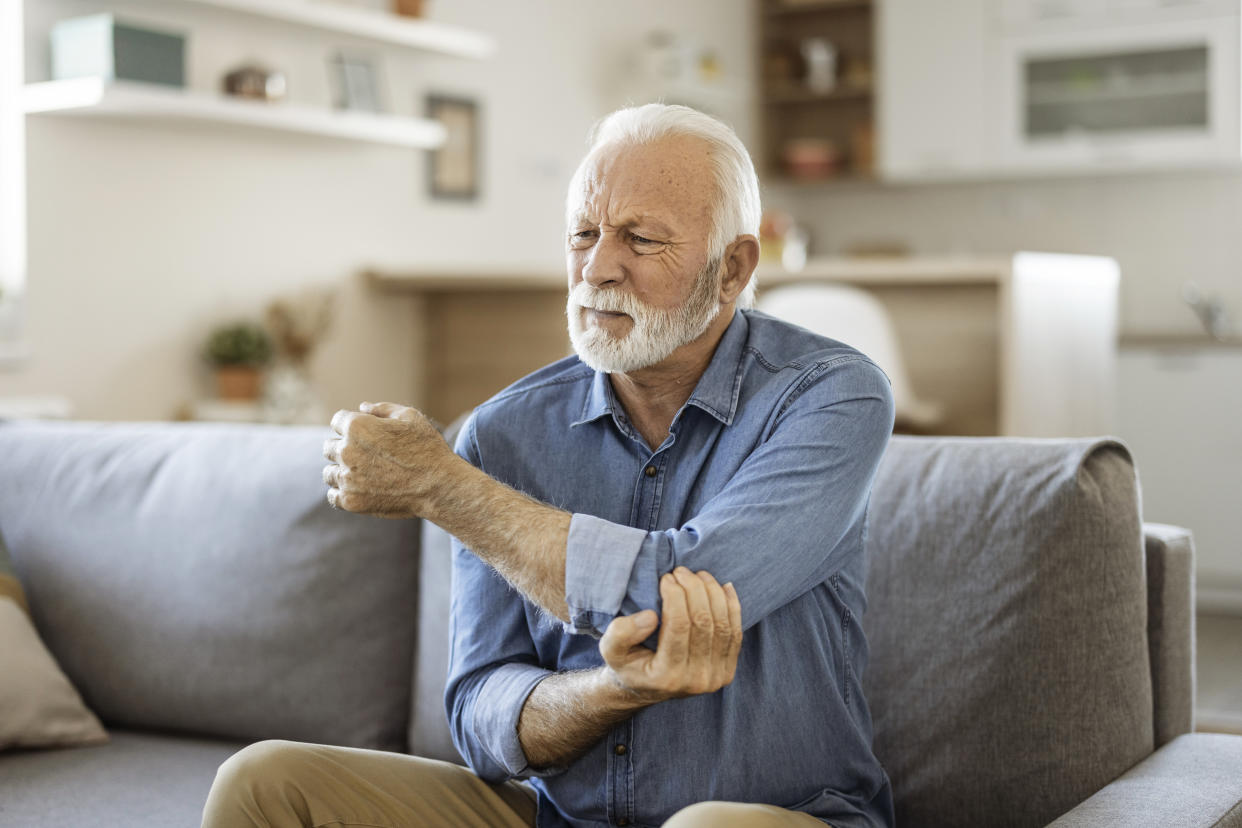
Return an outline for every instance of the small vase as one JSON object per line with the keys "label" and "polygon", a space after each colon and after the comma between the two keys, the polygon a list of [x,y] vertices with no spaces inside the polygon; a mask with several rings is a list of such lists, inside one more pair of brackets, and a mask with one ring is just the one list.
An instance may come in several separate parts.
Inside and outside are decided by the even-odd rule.
{"label": "small vase", "polygon": [[266,384],[264,404],[265,410],[265,419],[269,422],[284,424],[323,424],[328,422],[326,414],[316,395],[305,365],[298,363],[277,364],[273,369]]}
{"label": "small vase", "polygon": [[261,374],[259,369],[251,366],[239,365],[225,365],[216,367],[216,377],[218,394],[220,398],[226,400],[251,401],[259,398],[261,387]]}

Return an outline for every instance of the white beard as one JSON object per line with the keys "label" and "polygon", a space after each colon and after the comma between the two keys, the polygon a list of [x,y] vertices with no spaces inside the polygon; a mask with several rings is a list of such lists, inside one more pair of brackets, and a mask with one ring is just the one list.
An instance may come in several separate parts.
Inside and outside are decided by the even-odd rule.
{"label": "white beard", "polygon": [[[602,373],[624,373],[652,366],[664,361],[676,350],[703,335],[719,313],[720,260],[712,260],[697,275],[691,294],[683,305],[668,312],[645,304],[623,289],[597,289],[582,281],[569,292],[567,307],[569,332],[573,348],[583,363]],[[633,325],[625,335],[618,337],[599,327],[586,327],[583,308],[623,313],[631,317]]]}

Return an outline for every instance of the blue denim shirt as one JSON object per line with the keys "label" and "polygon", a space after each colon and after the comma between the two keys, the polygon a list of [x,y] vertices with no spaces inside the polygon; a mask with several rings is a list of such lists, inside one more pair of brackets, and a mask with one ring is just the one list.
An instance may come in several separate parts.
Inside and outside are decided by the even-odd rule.
{"label": "blue denim shirt", "polygon": [[[889,826],[893,822],[890,782],[871,750],[872,725],[860,683],[868,650],[860,623],[865,604],[864,534],[870,485],[892,428],[893,408],[889,382],[877,365],[849,347],[755,312],[736,312],[708,367],[658,450],[652,452],[630,422],[605,376],[570,357],[531,374],[478,408],[459,434],[456,452],[495,478],[573,515],[567,545],[566,594],[572,625],[544,614],[471,553],[454,542],[450,668],[445,702],[456,746],[474,771],[489,782],[528,776],[538,793],[538,826],[659,825],[682,807],[704,799],[759,802],[805,811],[838,826]],[[517,737],[518,716],[533,686],[553,672],[602,666],[596,639],[614,616],[660,608],[658,578],[678,565],[711,572],[721,583],[733,581],[742,607],[744,634],[735,680],[715,693],[666,701],[639,711],[566,768],[530,768]]]}

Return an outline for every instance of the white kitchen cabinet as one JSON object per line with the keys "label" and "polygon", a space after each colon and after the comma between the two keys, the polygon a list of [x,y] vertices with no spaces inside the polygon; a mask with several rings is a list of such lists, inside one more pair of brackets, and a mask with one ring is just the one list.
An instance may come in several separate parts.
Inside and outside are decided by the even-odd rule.
{"label": "white kitchen cabinet", "polygon": [[988,131],[997,114],[990,110],[989,100],[993,97],[985,74],[988,19],[987,0],[890,0],[879,3],[879,164],[882,177],[891,180],[956,177],[973,174],[988,165]]}
{"label": "white kitchen cabinet", "polygon": [[1219,343],[1204,338],[1182,340],[1157,338],[1124,338],[1118,361],[1117,434],[1130,446],[1139,470],[1145,520],[1190,527],[1195,537],[1197,586],[1200,608],[1242,610],[1242,341]]}
{"label": "white kitchen cabinet", "polygon": [[1011,177],[1237,166],[1242,159],[1242,63],[1239,59],[1239,0],[938,0],[887,0],[878,6],[880,176],[891,181]]}
{"label": "white kitchen cabinet", "polygon": [[996,152],[1000,167],[1018,173],[1138,170],[1236,164],[1239,160],[1239,21],[1237,13],[1213,17],[1194,5],[1187,10],[1170,9],[1141,22],[1123,22],[1126,16],[1116,12],[1106,25],[1085,21],[1069,27],[1034,27],[1030,30],[999,34],[995,62],[989,73],[997,79],[999,114]]}

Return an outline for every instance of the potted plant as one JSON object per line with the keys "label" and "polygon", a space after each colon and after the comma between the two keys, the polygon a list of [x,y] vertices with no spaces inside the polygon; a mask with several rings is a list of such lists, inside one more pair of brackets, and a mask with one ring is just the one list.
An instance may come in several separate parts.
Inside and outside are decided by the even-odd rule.
{"label": "potted plant", "polygon": [[206,359],[215,367],[218,392],[220,397],[227,400],[253,400],[259,398],[261,382],[261,369],[270,360],[272,353],[271,339],[262,326],[251,322],[237,322],[218,327],[210,333],[205,350]]}

